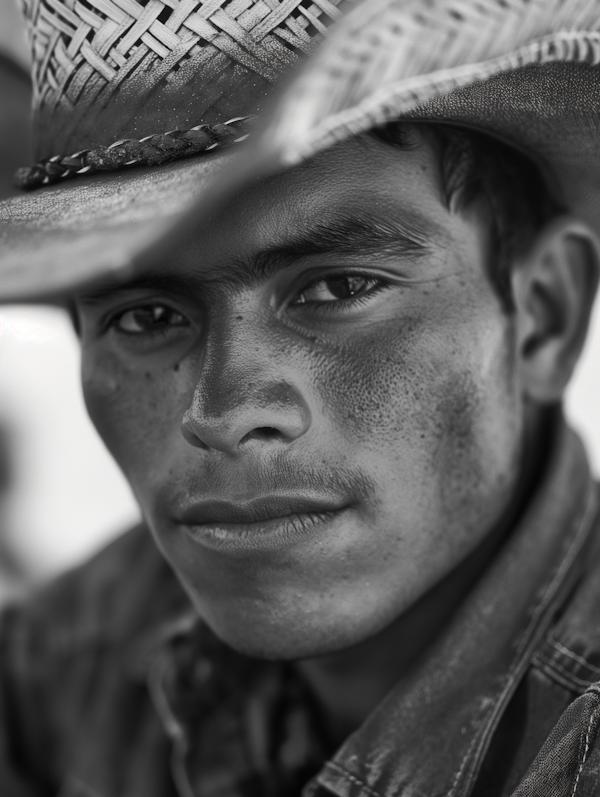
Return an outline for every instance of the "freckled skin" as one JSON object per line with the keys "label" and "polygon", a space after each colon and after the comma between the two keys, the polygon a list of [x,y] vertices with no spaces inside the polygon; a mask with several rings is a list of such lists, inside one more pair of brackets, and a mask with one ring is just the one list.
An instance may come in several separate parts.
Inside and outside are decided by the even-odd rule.
{"label": "freckled skin", "polygon": [[[433,154],[425,145],[403,152],[368,138],[344,143],[295,170],[251,187],[157,271],[202,282],[199,292],[169,297],[146,289],[132,291],[136,301],[167,301],[191,322],[161,344],[148,347],[99,324],[102,314],[125,306],[122,296],[98,311],[81,306],[84,392],[90,415],[133,488],[154,536],[202,615],[221,638],[235,648],[255,656],[290,659],[326,654],[363,642],[402,615],[481,543],[509,511],[519,473],[525,413],[515,371],[512,327],[485,275],[485,234],[477,217],[453,214],[444,206]],[[325,314],[285,304],[308,265],[302,263],[266,279],[226,281],[234,262],[280,240],[289,231],[321,221],[331,212],[370,211],[384,218],[426,219],[424,258],[387,255],[349,264],[404,278],[349,312]],[[182,533],[175,520],[182,507],[205,496],[240,500],[271,493],[279,487],[293,493],[318,489],[347,499],[352,506],[320,534],[309,534],[277,552],[256,549],[242,556],[225,555],[199,546]],[[326,266],[346,266],[348,257],[329,259]]]}

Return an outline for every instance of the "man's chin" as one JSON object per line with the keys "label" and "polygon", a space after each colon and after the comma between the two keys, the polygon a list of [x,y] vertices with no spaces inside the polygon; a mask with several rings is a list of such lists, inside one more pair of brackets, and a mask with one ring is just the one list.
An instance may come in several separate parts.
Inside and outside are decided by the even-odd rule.
{"label": "man's chin", "polygon": [[283,612],[278,605],[254,607],[241,611],[239,605],[224,608],[221,604],[217,609],[191,597],[198,613],[218,638],[240,654],[259,659],[283,661],[294,661],[332,655],[361,644],[386,627],[390,619],[357,612],[352,614],[336,613],[333,606],[330,611],[311,611],[289,609]]}
{"label": "man's chin", "polygon": [[315,658],[334,654],[353,646],[357,642],[348,640],[325,638],[320,633],[292,632],[283,633],[280,628],[272,629],[270,633],[257,628],[248,633],[248,628],[214,627],[209,623],[213,632],[227,645],[240,654],[253,658],[274,661],[295,661]]}

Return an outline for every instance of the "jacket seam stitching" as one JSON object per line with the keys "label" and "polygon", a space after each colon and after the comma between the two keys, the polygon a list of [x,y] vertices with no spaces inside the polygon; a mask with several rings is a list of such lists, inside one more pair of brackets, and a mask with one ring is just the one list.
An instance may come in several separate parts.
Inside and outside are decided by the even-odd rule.
{"label": "jacket seam stitching", "polygon": [[595,681],[586,680],[588,681],[582,679],[570,672],[554,660],[547,657],[540,653],[535,656],[533,664],[535,666],[536,661],[545,666],[546,668],[555,670],[576,687],[582,687],[587,690]]}
{"label": "jacket seam stitching", "polygon": [[553,637],[549,636],[547,642],[559,652],[591,670],[592,671],[600,675],[600,667],[591,664],[587,660],[571,651],[559,642]]}
{"label": "jacket seam stitching", "polygon": [[577,686],[577,685],[551,668],[541,660],[533,661],[533,666],[545,675],[555,684],[571,692],[575,692],[579,695],[583,694],[582,688]]}
{"label": "jacket seam stitching", "polygon": [[357,785],[372,797],[382,797],[382,795],[364,783],[359,779],[334,762],[328,761],[326,766],[337,771],[337,773],[351,782]]}
{"label": "jacket seam stitching", "polygon": [[[581,760],[575,780],[571,797],[575,797],[579,784],[581,775],[587,759],[590,747],[592,727],[595,721],[600,714],[596,705],[596,708],[591,711],[585,738],[585,746]],[[596,692],[595,688],[593,691]]]}
{"label": "jacket seam stitching", "polygon": [[467,762],[471,756],[473,748],[478,740],[478,735],[475,733],[461,762],[461,764],[454,780],[451,788],[448,793],[448,797],[453,797],[456,791],[456,789],[461,778]]}

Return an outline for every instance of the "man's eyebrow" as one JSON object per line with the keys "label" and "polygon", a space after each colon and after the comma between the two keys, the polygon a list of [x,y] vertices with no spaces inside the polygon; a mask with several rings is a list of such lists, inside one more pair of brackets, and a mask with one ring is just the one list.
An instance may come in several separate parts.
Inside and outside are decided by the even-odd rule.
{"label": "man's eyebrow", "polygon": [[365,216],[342,217],[312,224],[308,229],[286,234],[285,240],[248,257],[240,257],[233,265],[233,272],[227,276],[236,282],[244,278],[265,279],[305,258],[330,255],[363,256],[388,255],[418,258],[429,253],[428,236],[422,231],[422,225],[413,222],[403,223],[372,218]]}
{"label": "man's eyebrow", "polygon": [[179,293],[185,295],[190,293],[190,280],[178,275],[163,275],[150,273],[133,278],[123,283],[112,283],[104,287],[97,288],[81,294],[74,297],[77,304],[92,306],[114,298],[120,294],[125,294],[131,291],[147,289],[153,291],[175,294]]}
{"label": "man's eyebrow", "polygon": [[360,256],[391,255],[415,258],[427,254],[430,248],[421,224],[411,222],[403,223],[360,216],[345,216],[314,224],[308,228],[287,233],[282,241],[253,254],[226,260],[207,269],[196,272],[186,268],[186,274],[161,274],[154,272],[139,276],[122,284],[114,284],[99,288],[76,297],[77,303],[85,305],[95,305],[126,292],[145,289],[185,295],[202,292],[202,287],[214,283],[222,283],[232,287],[243,286],[251,282],[264,280],[306,258],[331,255]]}

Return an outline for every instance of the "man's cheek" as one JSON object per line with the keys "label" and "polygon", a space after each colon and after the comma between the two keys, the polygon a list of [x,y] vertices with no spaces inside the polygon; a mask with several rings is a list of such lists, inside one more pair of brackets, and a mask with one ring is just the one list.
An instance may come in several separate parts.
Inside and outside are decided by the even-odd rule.
{"label": "man's cheek", "polygon": [[171,376],[158,370],[131,368],[116,357],[108,354],[83,363],[82,378],[85,403],[91,419],[105,444],[130,481],[136,482],[143,478],[142,474],[150,468],[157,453],[164,449],[168,435],[179,430],[176,414],[177,394],[167,378]]}
{"label": "man's cheek", "polygon": [[447,377],[455,370],[461,370],[461,362],[454,362],[445,351],[448,347],[447,337],[425,329],[421,319],[404,319],[403,321],[374,328],[373,332],[362,336],[341,347],[327,364],[319,378],[319,387],[325,410],[345,437],[363,445],[380,447],[382,442],[386,444],[410,444],[411,449],[425,447],[425,439],[436,431],[435,410],[444,399]]}

